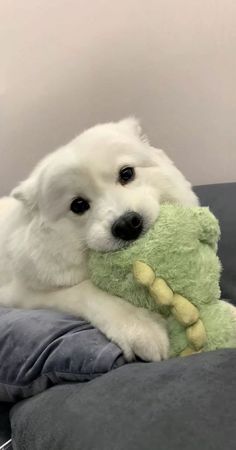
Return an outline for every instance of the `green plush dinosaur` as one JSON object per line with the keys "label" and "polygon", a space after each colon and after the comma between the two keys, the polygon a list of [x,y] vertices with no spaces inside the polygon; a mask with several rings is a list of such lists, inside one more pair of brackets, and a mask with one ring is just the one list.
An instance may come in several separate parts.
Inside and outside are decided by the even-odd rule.
{"label": "green plush dinosaur", "polygon": [[154,226],[141,238],[125,249],[109,253],[91,252],[89,260],[90,275],[93,283],[105,291],[123,298],[137,306],[144,307],[157,311],[164,315],[167,321],[170,339],[170,356],[184,355],[221,348],[236,347],[236,310],[232,305],[220,300],[220,290],[219,283],[221,266],[217,253],[217,246],[220,234],[218,222],[208,208],[196,207],[192,208],[166,204],[161,206],[159,217]]}

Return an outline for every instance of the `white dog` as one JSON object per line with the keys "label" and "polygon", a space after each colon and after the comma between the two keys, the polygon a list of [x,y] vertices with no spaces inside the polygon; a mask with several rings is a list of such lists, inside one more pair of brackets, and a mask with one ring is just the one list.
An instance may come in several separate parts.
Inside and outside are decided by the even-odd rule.
{"label": "white dog", "polygon": [[198,201],[190,185],[162,150],[158,150],[150,146],[146,138],[142,134],[138,123],[133,117],[119,122],[99,125],[87,130],[66,146],[54,152],[41,161],[29,177],[12,192],[12,198],[3,199],[0,203],[0,301],[2,305],[24,308],[52,308],[79,316],[89,321],[123,349],[126,359],[131,360],[136,355],[145,360],[152,361],[168,358],[168,339],[165,325],[160,317],[141,308],[137,308],[119,298],[107,294],[94,287],[88,278],[87,267],[87,257],[88,249],[110,251],[124,247],[143,234],[157,220],[160,202],[180,203],[184,205],[197,205]]}

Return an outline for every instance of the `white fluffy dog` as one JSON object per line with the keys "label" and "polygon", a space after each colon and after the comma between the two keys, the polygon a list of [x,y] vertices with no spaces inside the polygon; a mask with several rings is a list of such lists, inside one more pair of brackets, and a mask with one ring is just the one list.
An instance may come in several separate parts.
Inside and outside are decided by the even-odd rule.
{"label": "white fluffy dog", "polygon": [[87,267],[87,257],[88,249],[111,251],[126,246],[144,233],[158,217],[160,203],[165,202],[179,203],[186,205],[197,205],[198,201],[189,184],[163,151],[151,147],[141,132],[138,122],[133,117],[116,123],[98,125],[84,132],[70,143],[49,155],[40,162],[30,176],[12,192],[12,198],[3,199],[0,203],[0,301],[2,305],[24,308],[52,308],[79,316],[89,321],[122,348],[127,359],[131,361],[136,355],[147,361],[153,361],[168,358],[168,338],[164,323],[160,317],[141,308],[137,308],[119,298],[107,294],[94,287],[88,278]]}

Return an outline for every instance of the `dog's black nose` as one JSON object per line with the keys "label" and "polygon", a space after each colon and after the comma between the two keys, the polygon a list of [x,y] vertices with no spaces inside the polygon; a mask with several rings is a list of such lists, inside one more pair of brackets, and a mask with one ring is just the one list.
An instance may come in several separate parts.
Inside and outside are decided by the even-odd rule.
{"label": "dog's black nose", "polygon": [[139,214],[135,212],[127,212],[116,220],[113,224],[111,229],[113,237],[118,238],[126,241],[133,240],[134,240],[138,238],[143,229],[143,220],[140,214]]}

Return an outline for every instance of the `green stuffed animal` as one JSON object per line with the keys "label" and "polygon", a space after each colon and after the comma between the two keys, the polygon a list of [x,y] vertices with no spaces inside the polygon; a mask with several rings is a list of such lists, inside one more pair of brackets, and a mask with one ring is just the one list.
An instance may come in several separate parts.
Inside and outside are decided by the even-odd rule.
{"label": "green stuffed animal", "polygon": [[221,266],[217,253],[217,246],[220,234],[218,222],[208,208],[196,207],[192,208],[166,204],[161,206],[159,217],[154,226],[141,238],[125,249],[107,253],[91,252],[89,259],[90,276],[94,284],[105,291],[123,298],[137,306],[160,312],[166,318],[170,339],[170,356],[187,355],[198,352],[230,347],[236,347],[236,310],[232,305],[220,300],[220,290],[219,283]]}

